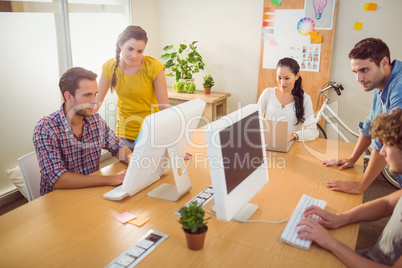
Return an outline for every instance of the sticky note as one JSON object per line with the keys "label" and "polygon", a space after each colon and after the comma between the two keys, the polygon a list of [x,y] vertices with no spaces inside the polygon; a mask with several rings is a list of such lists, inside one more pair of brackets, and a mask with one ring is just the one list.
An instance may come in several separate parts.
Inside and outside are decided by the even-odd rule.
{"label": "sticky note", "polygon": [[275,8],[273,7],[265,7],[264,10],[265,13],[274,13],[275,12]]}
{"label": "sticky note", "polygon": [[318,35],[313,39],[312,39],[314,43],[322,43],[322,35]]}
{"label": "sticky note", "polygon": [[269,45],[274,46],[277,44],[276,41],[276,39],[269,39]]}
{"label": "sticky note", "polygon": [[375,3],[365,3],[364,7],[364,11],[375,11],[377,6],[377,4]]}
{"label": "sticky note", "polygon": [[363,23],[359,22],[355,22],[353,29],[359,30],[360,31],[362,29]]}
{"label": "sticky note", "polygon": [[315,30],[314,32],[310,32],[310,39],[313,39],[317,37],[318,34]]}
{"label": "sticky note", "polygon": [[283,1],[284,0],[271,0],[271,3],[275,5],[280,6]]}
{"label": "sticky note", "polygon": [[135,219],[128,221],[128,223],[138,226],[141,226],[150,220],[150,218],[144,216],[138,215],[137,216]]}
{"label": "sticky note", "polygon": [[118,215],[114,217],[114,219],[119,221],[123,223],[125,223],[136,218],[137,216],[128,212],[124,212],[124,213]]}

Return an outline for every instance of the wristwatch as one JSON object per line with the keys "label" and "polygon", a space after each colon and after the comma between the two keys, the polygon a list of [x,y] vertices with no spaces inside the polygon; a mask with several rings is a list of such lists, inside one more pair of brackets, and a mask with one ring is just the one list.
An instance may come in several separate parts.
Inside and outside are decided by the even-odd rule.
{"label": "wristwatch", "polygon": [[293,140],[297,140],[298,136],[296,133],[292,133],[293,139]]}

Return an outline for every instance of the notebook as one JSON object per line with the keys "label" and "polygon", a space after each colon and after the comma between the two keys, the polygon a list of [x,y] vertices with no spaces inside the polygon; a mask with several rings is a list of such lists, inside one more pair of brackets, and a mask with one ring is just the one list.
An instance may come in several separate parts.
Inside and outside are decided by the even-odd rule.
{"label": "notebook", "polygon": [[273,151],[284,152],[288,152],[290,148],[294,141],[287,142],[288,128],[288,121],[276,121],[265,119],[263,119],[263,129],[264,133],[266,150]]}

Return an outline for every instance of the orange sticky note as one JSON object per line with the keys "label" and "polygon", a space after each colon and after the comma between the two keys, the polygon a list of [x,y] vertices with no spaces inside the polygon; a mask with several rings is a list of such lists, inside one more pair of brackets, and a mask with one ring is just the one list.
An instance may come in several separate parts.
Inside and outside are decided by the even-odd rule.
{"label": "orange sticky note", "polygon": [[363,23],[359,22],[356,21],[354,25],[353,29],[355,29],[360,31],[362,29]]}
{"label": "orange sticky note", "polygon": [[135,219],[128,221],[128,223],[135,225],[140,227],[141,226],[150,220],[150,218],[144,216],[138,215],[137,216]]}
{"label": "orange sticky note", "polygon": [[364,7],[364,11],[375,11],[377,6],[377,4],[375,3],[365,3]]}
{"label": "orange sticky note", "polygon": [[315,30],[314,32],[310,32],[310,39],[315,39],[317,36],[318,34]]}
{"label": "orange sticky note", "polygon": [[321,43],[322,41],[322,35],[318,35],[313,39],[314,41],[314,43]]}

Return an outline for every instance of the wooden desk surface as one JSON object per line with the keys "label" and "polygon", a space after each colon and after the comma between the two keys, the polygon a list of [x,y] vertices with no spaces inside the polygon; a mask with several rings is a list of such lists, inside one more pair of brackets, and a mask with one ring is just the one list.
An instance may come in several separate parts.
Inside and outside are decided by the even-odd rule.
{"label": "wooden desk surface", "polygon": [[172,99],[184,100],[188,101],[197,98],[199,98],[203,100],[207,103],[214,103],[228,98],[232,95],[229,93],[215,92],[213,91],[212,90],[210,94],[205,94],[203,90],[196,90],[193,94],[185,93],[178,93],[172,88],[168,88],[168,97]]}
{"label": "wooden desk surface", "polygon": [[[343,267],[342,263],[330,253],[313,243],[310,250],[306,251],[280,242],[280,236],[287,224],[244,223],[217,221],[215,216],[210,221],[204,249],[199,251],[188,250],[183,232],[177,222],[179,217],[172,214],[199,192],[211,183],[205,148],[197,149],[189,148],[193,158],[189,163],[189,175],[193,186],[192,190],[177,202],[171,202],[149,198],[146,194],[160,184],[174,181],[170,171],[157,182],[134,196],[121,201],[107,201],[101,196],[112,187],[101,187],[73,190],[57,190],[0,217],[0,263],[2,267],[103,267],[143,236],[148,230],[152,229],[166,233],[170,236],[144,259],[139,263],[138,267],[237,267],[241,266],[262,267]],[[352,170],[340,171],[335,167],[327,168],[321,165],[320,160],[329,157],[338,157],[336,152],[339,148],[339,157],[348,156],[354,148],[354,144],[323,140],[318,140],[313,142],[295,143],[288,154],[282,153],[267,152],[268,162],[269,182],[250,202],[260,206],[251,219],[276,221],[285,219],[291,215],[303,193],[327,201],[327,210],[334,212],[341,212],[361,204],[363,195],[351,195],[330,191],[323,183],[334,179],[349,180],[359,180],[362,174],[362,158]],[[356,224],[330,231],[332,235],[354,249],[356,244],[359,225]],[[125,211],[149,217],[150,221],[141,227],[120,223],[112,218]],[[99,173],[112,174],[126,167],[121,163],[117,163],[102,169]],[[206,144],[203,133],[196,133],[197,144]],[[326,151],[332,154],[320,154]]]}

